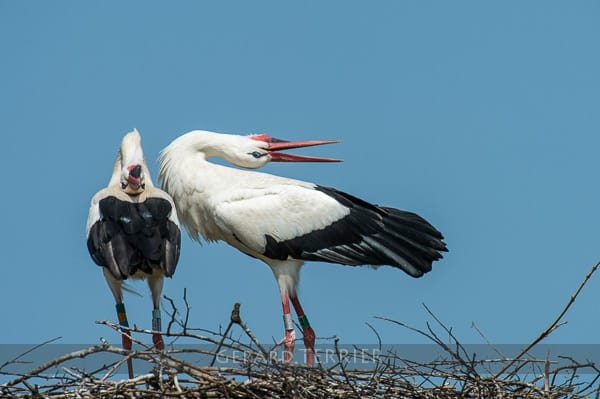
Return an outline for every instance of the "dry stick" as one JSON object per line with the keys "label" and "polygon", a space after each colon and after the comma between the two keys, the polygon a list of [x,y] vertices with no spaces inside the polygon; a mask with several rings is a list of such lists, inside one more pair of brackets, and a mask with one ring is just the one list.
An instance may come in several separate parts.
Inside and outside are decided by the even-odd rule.
{"label": "dry stick", "polygon": [[340,368],[345,379],[348,385],[352,390],[356,397],[359,398],[360,396],[356,389],[354,385],[350,380],[347,373],[343,363],[344,363],[345,360],[341,354],[339,350],[338,341],[339,343],[339,339],[337,336],[334,340],[334,346],[336,354],[339,360],[339,362]]}
{"label": "dry stick", "polygon": [[100,369],[94,372],[90,373],[92,375],[98,372],[105,371],[106,371],[104,375],[100,380],[100,381],[104,381],[108,379],[110,377],[125,363],[127,358],[122,359],[115,362],[111,365],[105,365]]}
{"label": "dry stick", "polygon": [[[427,324],[429,333],[428,333],[399,321],[380,316],[375,316],[375,318],[397,324],[412,331],[422,335],[438,345],[448,353],[474,376],[477,376],[477,373],[473,366],[465,361],[460,355],[459,351],[454,351],[437,336],[433,331],[428,322]],[[444,330],[458,343],[457,339],[454,335],[431,311],[426,305],[423,305],[428,313],[434,318],[437,323],[441,325]],[[464,352],[464,348],[459,343],[459,346]]]}
{"label": "dry stick", "polygon": [[380,352],[382,349],[382,342],[381,337],[377,331],[370,323],[366,322],[365,323],[373,332],[375,334],[378,341],[378,348]]}
{"label": "dry stick", "polygon": [[239,303],[235,303],[231,315],[231,319],[234,323],[239,325],[243,329],[246,334],[251,340],[259,349],[264,357],[267,362],[270,359],[268,351],[262,346],[243,320],[241,319],[239,311],[240,305]]}
{"label": "dry stick", "polygon": [[[2,385],[8,387],[16,385],[29,379],[54,366],[69,360],[77,358],[82,358],[94,353],[106,351],[110,348],[103,345],[97,345],[82,350],[73,352],[60,356],[37,367],[25,374]],[[120,350],[116,348],[112,348],[116,353],[127,354],[128,351],[124,350]]]}
{"label": "dry stick", "polygon": [[167,295],[163,295],[163,298],[168,301],[172,309],[171,313],[168,312],[170,317],[170,320],[167,327],[167,333],[170,333],[172,325],[175,323],[182,327],[184,335],[188,329],[187,325],[189,320],[189,317],[191,308],[187,300],[187,290],[185,287],[183,293],[183,298],[186,308],[186,312],[185,316],[183,320],[176,320],[176,316],[179,312],[178,308],[176,307],[174,302],[172,298],[168,297]]}
{"label": "dry stick", "polygon": [[33,395],[34,398],[40,396],[39,390],[38,390],[37,386],[33,387],[26,381],[23,381],[23,383],[30,391]]}
{"label": "dry stick", "polygon": [[210,367],[214,366],[214,364],[225,340],[231,328],[234,323],[239,323],[240,319],[239,311],[240,305],[239,303],[235,303],[231,313],[230,320],[228,325],[225,331],[222,335],[222,337],[215,352],[212,360],[210,364]]}
{"label": "dry stick", "polygon": [[[372,385],[373,383],[378,384],[379,371],[381,366],[385,367],[385,365],[382,365],[380,361],[378,357],[372,356],[372,359],[375,364],[375,367],[371,376],[369,380],[369,385]],[[376,329],[369,323],[365,321],[365,323],[373,332],[376,336],[378,341],[378,348],[380,354],[382,351],[382,341],[380,336]]]}
{"label": "dry stick", "polygon": [[[205,336],[190,333],[176,332],[171,332],[165,336],[174,337],[183,337],[192,338],[218,345],[219,342],[215,339]],[[238,350],[241,348],[253,349],[252,348],[240,342],[235,342],[235,345],[227,343],[223,343],[222,346],[233,349]],[[177,352],[182,353],[186,352],[191,353],[214,354],[214,352],[210,352],[203,350],[182,349],[184,350],[174,350],[169,352],[173,353]],[[95,323],[107,326],[118,331],[121,325],[108,321],[98,321]],[[150,330],[141,329],[134,327],[129,329],[133,332],[145,334],[150,334],[154,332]],[[145,348],[155,354],[164,355],[166,352],[159,352],[152,348],[141,343]],[[226,355],[219,355],[223,357],[235,360],[235,357],[231,357]],[[132,352],[132,354],[136,354],[136,352]]]}
{"label": "dry stick", "polygon": [[437,316],[424,304],[423,305],[426,310],[443,329],[447,332],[449,336],[453,339],[457,346],[456,353],[440,339],[437,336],[429,326],[428,322],[427,324],[430,332],[432,336],[436,338],[438,344],[449,353],[465,367],[475,376],[478,377],[478,373],[473,366],[472,361],[470,365],[461,357],[460,352],[462,349],[463,354],[468,355],[467,351],[459,341],[452,331],[452,330],[445,326]]}
{"label": "dry stick", "polygon": [[[562,318],[566,313],[574,302],[595,271],[597,270],[600,265],[600,261],[598,261],[588,272],[583,280],[575,292],[570,298],[567,304],[553,322],[534,340],[511,361],[502,368],[493,378],[497,378],[505,372],[510,367],[515,363],[516,359],[520,358],[541,341],[547,337],[552,331],[554,331]],[[524,363],[515,368],[512,373],[514,374],[523,367]]]}
{"label": "dry stick", "polygon": [[172,313],[169,314],[170,318],[169,323],[168,323],[166,331],[168,335],[171,331],[171,328],[173,324],[177,322],[178,324],[180,323],[176,321],[176,315],[178,311],[172,299],[166,295],[163,295],[163,298],[167,300],[170,304],[172,308]]}
{"label": "dry stick", "polygon": [[[592,381],[587,384],[580,392],[585,392],[591,388],[593,387],[596,382],[600,377],[600,372],[596,366],[592,363],[588,365],[587,366],[591,368],[597,372],[597,374]],[[596,388],[596,396],[597,398],[600,393],[600,388]]]}
{"label": "dry stick", "polygon": [[479,328],[473,320],[471,323],[471,328],[475,329],[475,331],[479,334],[481,338],[485,340],[486,344],[492,348],[492,350],[502,358],[508,357],[504,355],[485,335]]}
{"label": "dry stick", "polygon": [[36,345],[27,350],[16,357],[14,359],[6,361],[4,364],[0,365],[0,370],[6,366],[11,364],[20,363],[24,363],[22,362],[18,362],[20,358],[43,346],[58,340],[62,338],[63,337],[55,337],[57,338],[50,339],[46,341]]}
{"label": "dry stick", "polygon": [[[217,343],[216,340],[209,337],[196,334],[172,332],[167,334],[166,335],[166,331],[164,334],[169,337],[181,337],[192,338],[213,343]],[[105,325],[117,331],[121,328],[119,324],[104,320],[96,321],[96,325],[97,324]],[[131,327],[127,328],[132,332],[146,334],[151,334],[154,332],[151,330],[142,329],[135,327]],[[135,342],[148,348],[151,348],[140,341]]]}
{"label": "dry stick", "polygon": [[187,300],[187,290],[184,286],[183,295],[183,297],[184,303],[186,307],[186,311],[185,318],[183,322],[183,332],[186,333],[187,331],[187,326],[189,319],[190,310],[191,308]]}
{"label": "dry stick", "polygon": [[550,397],[550,377],[549,379],[550,371],[550,363],[549,358],[550,354],[548,350],[546,357],[543,376],[544,386],[544,390],[547,396]]}

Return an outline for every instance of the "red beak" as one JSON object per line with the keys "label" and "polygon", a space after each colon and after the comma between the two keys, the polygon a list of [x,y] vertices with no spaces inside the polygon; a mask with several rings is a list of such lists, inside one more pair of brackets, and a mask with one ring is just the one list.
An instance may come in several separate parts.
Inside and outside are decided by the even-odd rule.
{"label": "red beak", "polygon": [[339,143],[339,140],[318,140],[296,141],[287,141],[275,138],[265,134],[248,136],[252,139],[268,143],[268,152],[271,157],[271,161],[276,162],[343,162],[339,159],[298,155],[281,153],[277,152],[282,150],[299,148],[326,144]]}
{"label": "red beak", "polygon": [[142,169],[141,165],[132,165],[128,167],[129,172],[129,176],[127,178],[128,182],[132,185],[137,189],[140,186],[141,180],[140,178]]}

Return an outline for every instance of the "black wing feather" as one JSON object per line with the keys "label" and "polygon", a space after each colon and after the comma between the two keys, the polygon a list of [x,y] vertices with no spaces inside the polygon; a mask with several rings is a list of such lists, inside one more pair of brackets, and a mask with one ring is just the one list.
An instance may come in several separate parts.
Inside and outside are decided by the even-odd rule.
{"label": "black wing feather", "polygon": [[168,218],[173,207],[167,200],[160,198],[150,198],[140,203],[134,203],[120,200],[113,196],[102,199],[99,203],[101,218],[91,227],[87,242],[89,253],[97,265],[108,267],[116,278],[125,279],[140,270],[150,274],[154,265],[160,266],[166,276],[170,277],[174,274],[180,251],[180,243],[181,237],[179,227]]}
{"label": "black wing feather", "polygon": [[441,252],[447,251],[442,234],[429,223],[417,214],[393,208],[376,206],[356,197],[332,188],[317,186],[316,189],[332,197],[351,210],[349,214],[321,230],[317,230],[295,238],[279,242],[267,234],[264,255],[270,258],[285,260],[289,257],[304,260],[323,261],[348,265],[389,265],[400,268],[412,276],[418,277],[431,270],[432,262],[443,257]]}

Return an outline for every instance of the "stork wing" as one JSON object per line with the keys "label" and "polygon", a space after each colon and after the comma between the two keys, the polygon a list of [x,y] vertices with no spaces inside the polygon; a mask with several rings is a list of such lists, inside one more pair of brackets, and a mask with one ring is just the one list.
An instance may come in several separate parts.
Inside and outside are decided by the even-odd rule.
{"label": "stork wing", "polygon": [[229,231],[235,239],[253,251],[272,259],[285,259],[289,258],[324,261],[349,265],[389,265],[399,267],[412,276],[418,277],[431,269],[431,263],[441,257],[440,251],[446,250],[441,234],[427,222],[416,214],[396,209],[376,206],[350,195],[331,188],[316,186],[278,186],[260,190],[249,190],[239,195],[237,200],[219,203],[217,210],[217,222],[223,230]]}
{"label": "stork wing", "polygon": [[92,204],[88,226],[87,247],[92,258],[98,265],[107,267],[116,278],[124,279],[133,274],[139,269],[149,274],[153,265],[159,265],[166,276],[170,276],[174,273],[179,256],[180,242],[180,232],[176,223],[169,219],[170,214],[174,212],[170,202],[162,198],[149,198],[142,202],[136,203],[121,200],[114,196],[107,196]]}
{"label": "stork wing", "polygon": [[314,186],[303,186],[280,184],[271,185],[267,188],[254,188],[240,189],[230,193],[229,198],[217,201],[214,210],[216,223],[221,230],[233,236],[251,250],[262,254],[266,249],[267,243],[266,236],[271,237],[278,241],[285,241],[326,227],[347,214],[348,210],[340,205],[333,199],[314,189]]}

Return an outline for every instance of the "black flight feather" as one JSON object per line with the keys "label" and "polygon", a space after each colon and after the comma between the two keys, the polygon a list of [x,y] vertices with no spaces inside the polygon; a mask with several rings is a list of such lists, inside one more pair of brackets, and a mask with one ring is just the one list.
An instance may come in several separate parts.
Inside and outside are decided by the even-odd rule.
{"label": "black flight feather", "polygon": [[418,277],[431,270],[432,262],[443,257],[441,252],[447,251],[442,234],[424,219],[417,214],[393,208],[374,205],[356,197],[332,188],[316,186],[316,189],[332,197],[351,211],[348,215],[321,229],[294,238],[279,242],[271,236],[267,235],[264,255],[270,258],[283,260],[289,257],[298,259],[336,263],[347,265],[388,265],[400,268],[413,277]]}

